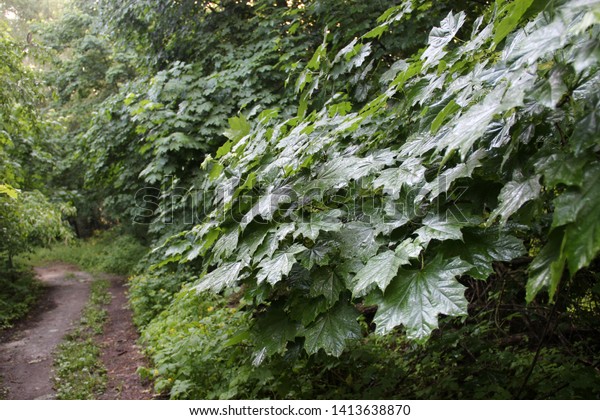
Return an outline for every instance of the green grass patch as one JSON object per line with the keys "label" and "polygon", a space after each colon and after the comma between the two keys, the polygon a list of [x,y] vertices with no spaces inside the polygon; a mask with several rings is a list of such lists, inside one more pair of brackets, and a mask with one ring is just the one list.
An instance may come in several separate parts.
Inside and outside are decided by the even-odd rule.
{"label": "green grass patch", "polygon": [[10,327],[14,322],[27,314],[42,292],[42,284],[36,279],[34,274],[31,270],[22,268],[16,268],[0,272],[0,330]]}
{"label": "green grass patch", "polygon": [[92,283],[90,299],[84,310],[78,327],[65,338],[64,342],[59,345],[54,363],[55,373],[54,382],[57,393],[55,398],[65,400],[86,400],[93,399],[105,390],[107,381],[106,370],[100,359],[101,351],[94,338],[102,333],[107,317],[106,305],[110,303],[111,297],[108,291],[110,284],[108,280],[96,280]]}
{"label": "green grass patch", "polygon": [[75,264],[85,270],[95,273],[103,272],[126,275],[132,273],[135,267],[142,257],[147,253],[148,249],[129,235],[122,235],[115,231],[107,231],[85,240],[77,240],[67,244],[56,244],[49,248],[38,248],[33,252],[17,258],[20,262],[32,265],[39,265],[50,262],[59,261]]}

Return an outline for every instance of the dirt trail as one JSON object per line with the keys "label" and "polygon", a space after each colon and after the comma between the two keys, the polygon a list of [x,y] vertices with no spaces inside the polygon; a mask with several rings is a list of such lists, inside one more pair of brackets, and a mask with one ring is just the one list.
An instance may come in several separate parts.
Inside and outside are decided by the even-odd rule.
{"label": "dirt trail", "polygon": [[46,286],[46,291],[31,315],[15,328],[0,336],[0,374],[3,378],[3,386],[7,391],[6,399],[51,399],[55,396],[52,387],[51,372],[53,360],[52,353],[65,335],[80,318],[82,310],[88,299],[91,275],[80,271],[76,267],[66,264],[54,264],[47,267],[40,267],[35,269],[38,276]]}
{"label": "dirt trail", "polygon": [[[25,400],[36,399],[53,399],[55,395],[52,385],[52,373],[53,353],[57,346],[68,331],[77,325],[89,297],[90,284],[93,278],[89,273],[83,272],[73,265],[57,263],[44,267],[39,267],[35,269],[38,276],[46,286],[46,291],[36,307],[28,317],[11,330],[0,334],[0,375],[3,379],[4,398]],[[108,370],[108,384],[106,392],[99,398],[108,399],[148,399],[152,397],[149,385],[141,383],[136,373],[137,366],[144,364],[144,359],[136,345],[138,336],[131,320],[131,313],[127,306],[125,281],[123,277],[110,276],[112,301],[108,308],[108,320],[105,326],[105,334],[97,339],[102,349],[102,360]]]}
{"label": "dirt trail", "polygon": [[102,351],[102,361],[108,372],[108,380],[107,389],[100,399],[139,400],[153,398],[150,384],[141,383],[136,367],[147,364],[136,343],[139,336],[132,322],[131,315],[127,300],[125,278],[116,276],[112,276],[108,278],[111,282],[110,292],[112,296],[112,301],[108,308],[108,320],[104,328],[104,333],[100,340]]}

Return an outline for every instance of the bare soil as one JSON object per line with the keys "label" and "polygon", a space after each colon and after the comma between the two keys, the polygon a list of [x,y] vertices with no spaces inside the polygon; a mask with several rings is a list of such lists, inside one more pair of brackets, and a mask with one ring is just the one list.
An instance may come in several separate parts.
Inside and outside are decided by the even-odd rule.
{"label": "bare soil", "polygon": [[[81,271],[77,267],[62,263],[54,263],[48,266],[35,268],[36,274],[45,286],[45,292],[30,314],[10,330],[0,333],[0,373],[3,388],[0,392],[3,398],[24,400],[43,399],[53,399],[55,395],[52,380],[53,353],[66,334],[77,325],[89,297],[90,284],[93,279],[91,274]],[[152,397],[149,384],[143,384],[136,373],[137,367],[145,363],[136,343],[138,335],[131,319],[131,313],[127,306],[126,289],[124,277],[110,276],[111,286],[112,302],[108,307],[108,320],[105,326],[105,332],[98,340],[102,349],[102,360],[108,370],[108,384],[106,392],[99,398],[108,399],[148,399]]]}
{"label": "bare soil", "polygon": [[104,328],[104,333],[100,340],[102,351],[102,361],[108,372],[108,380],[107,389],[100,399],[139,400],[152,398],[151,384],[147,383],[142,383],[139,376],[136,372],[138,367],[144,365],[146,361],[136,343],[139,337],[138,333],[132,322],[131,313],[128,304],[126,293],[127,289],[125,279],[118,276],[110,276],[111,285],[110,292],[113,300],[107,309],[109,316]]}

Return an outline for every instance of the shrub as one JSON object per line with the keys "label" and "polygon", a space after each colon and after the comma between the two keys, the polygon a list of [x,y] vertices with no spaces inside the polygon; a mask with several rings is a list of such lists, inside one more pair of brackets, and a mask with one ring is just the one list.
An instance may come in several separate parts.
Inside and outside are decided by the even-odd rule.
{"label": "shrub", "polygon": [[36,279],[32,271],[21,269],[13,269],[0,272],[0,330],[9,327],[16,320],[24,316],[35,302],[39,296],[42,290],[41,284]]}

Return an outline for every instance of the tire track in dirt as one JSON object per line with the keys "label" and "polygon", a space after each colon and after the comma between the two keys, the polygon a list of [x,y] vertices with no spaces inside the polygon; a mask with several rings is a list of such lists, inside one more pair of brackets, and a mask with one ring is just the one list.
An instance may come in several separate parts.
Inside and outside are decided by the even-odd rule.
{"label": "tire track in dirt", "polygon": [[137,372],[138,367],[147,364],[137,344],[139,335],[132,321],[132,315],[128,305],[126,279],[121,276],[110,276],[111,287],[109,291],[112,296],[111,302],[108,308],[108,319],[104,327],[104,334],[99,340],[102,351],[102,361],[107,370],[108,378],[107,390],[98,399],[140,400],[151,399],[153,395],[150,384],[142,383]]}

